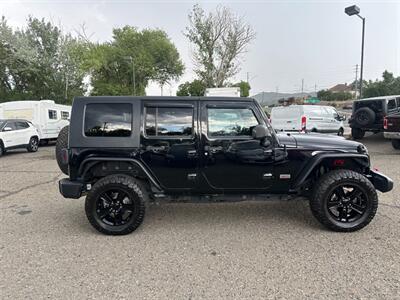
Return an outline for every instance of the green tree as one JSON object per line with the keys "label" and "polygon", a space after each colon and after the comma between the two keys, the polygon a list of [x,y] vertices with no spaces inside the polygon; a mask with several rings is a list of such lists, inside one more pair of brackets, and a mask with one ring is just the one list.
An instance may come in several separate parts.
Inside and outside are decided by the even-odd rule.
{"label": "green tree", "polygon": [[249,83],[245,81],[239,81],[241,82],[231,85],[234,87],[240,87],[240,96],[243,97],[248,97],[250,92],[250,90],[251,88]]}
{"label": "green tree", "polygon": [[317,92],[317,96],[320,100],[327,101],[343,101],[347,100],[352,99],[353,95],[351,93],[347,92],[332,92],[329,90],[321,90]]}
{"label": "green tree", "polygon": [[188,82],[188,81],[184,83],[179,85],[176,95],[179,96],[204,96],[205,91],[206,87],[204,83],[200,80],[196,79],[191,82]]}
{"label": "green tree", "polygon": [[217,8],[216,11],[207,15],[199,5],[195,5],[192,11],[189,15],[189,25],[186,29],[185,35],[194,46],[193,58],[195,62],[195,72],[199,78],[204,82],[207,87],[225,87],[227,80],[239,72],[240,60],[240,56],[245,53],[248,45],[256,36],[250,25],[244,22],[242,18],[234,15],[227,7]]}
{"label": "green tree", "polygon": [[364,84],[363,97],[366,98],[371,97],[375,97],[389,95],[396,95],[400,94],[400,76],[395,78],[393,74],[385,70],[382,75],[382,80],[369,81]]}
{"label": "green tree", "polygon": [[78,39],[73,38],[70,34],[65,34],[56,26],[49,22],[32,17],[28,17],[26,29],[21,29],[14,31],[8,26],[4,16],[0,23],[0,67],[1,85],[0,89],[1,101],[32,99],[53,99],[60,103],[66,103],[71,101],[73,96],[83,94],[82,81],[84,74],[80,68],[83,51],[82,42]]}
{"label": "green tree", "polygon": [[140,31],[133,27],[129,26],[113,30],[113,38],[111,42],[103,44],[98,44],[93,47],[87,57],[85,64],[85,68],[91,75],[91,80],[93,88],[92,95],[127,95],[131,94],[140,95],[144,95],[149,81],[153,80],[157,82],[162,86],[172,80],[176,80],[183,73],[184,67],[180,59],[178,51],[165,32],[161,30],[152,30],[148,29]]}

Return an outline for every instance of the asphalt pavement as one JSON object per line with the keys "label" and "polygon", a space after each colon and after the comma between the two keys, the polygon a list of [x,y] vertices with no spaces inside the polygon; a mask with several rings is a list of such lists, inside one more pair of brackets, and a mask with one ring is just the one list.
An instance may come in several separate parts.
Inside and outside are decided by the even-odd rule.
{"label": "asphalt pavement", "polygon": [[138,230],[127,236],[113,237],[100,234],[89,225],[84,212],[84,199],[70,200],[62,198],[58,191],[57,181],[65,176],[58,169],[54,156],[54,147],[41,147],[37,153],[27,153],[23,150],[13,151],[0,158],[0,299],[111,299],[351,299],[400,299],[400,152],[393,149],[388,141],[378,134],[362,140],[369,149],[373,166],[392,178],[396,185],[392,192],[379,195],[380,201],[377,215],[370,225],[360,231],[352,233],[337,233],[326,230],[311,216],[307,200],[206,204],[163,204],[149,206],[144,223]]}

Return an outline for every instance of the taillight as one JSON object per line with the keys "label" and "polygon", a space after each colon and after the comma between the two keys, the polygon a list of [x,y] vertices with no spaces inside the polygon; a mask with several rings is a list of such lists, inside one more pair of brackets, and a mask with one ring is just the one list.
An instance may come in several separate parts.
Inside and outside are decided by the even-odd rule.
{"label": "taillight", "polygon": [[383,124],[384,129],[387,130],[388,128],[388,121],[386,117],[384,117]]}
{"label": "taillight", "polygon": [[301,130],[304,131],[306,130],[306,120],[307,122],[306,116],[302,116],[301,121]]}

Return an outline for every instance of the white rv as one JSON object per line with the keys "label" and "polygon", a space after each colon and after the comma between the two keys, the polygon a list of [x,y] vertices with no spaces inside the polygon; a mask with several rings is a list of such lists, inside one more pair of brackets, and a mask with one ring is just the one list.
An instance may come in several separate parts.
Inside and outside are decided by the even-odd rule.
{"label": "white rv", "polygon": [[210,97],[240,97],[240,88],[238,87],[225,87],[221,88],[207,88],[205,92],[205,96]]}
{"label": "white rv", "polygon": [[0,119],[24,119],[30,121],[37,129],[41,142],[46,143],[50,140],[54,140],[57,139],[59,133],[62,128],[69,124],[70,113],[71,111],[71,106],[56,104],[53,100],[27,101],[16,101],[0,103]]}

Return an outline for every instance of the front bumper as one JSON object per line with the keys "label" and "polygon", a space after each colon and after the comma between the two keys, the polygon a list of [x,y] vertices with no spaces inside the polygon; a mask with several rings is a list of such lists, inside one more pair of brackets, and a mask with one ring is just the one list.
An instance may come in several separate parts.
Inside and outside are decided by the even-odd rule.
{"label": "front bumper", "polygon": [[60,193],[64,196],[62,197],[68,198],[77,199],[81,197],[84,189],[84,184],[80,183],[81,182],[72,181],[66,178],[59,180],[59,187]]}
{"label": "front bumper", "polygon": [[384,132],[384,137],[388,139],[400,139],[400,132]]}
{"label": "front bumper", "polygon": [[390,178],[379,172],[371,170],[369,174],[367,176],[372,183],[376,189],[384,193],[387,192],[391,191],[393,188],[393,182]]}

